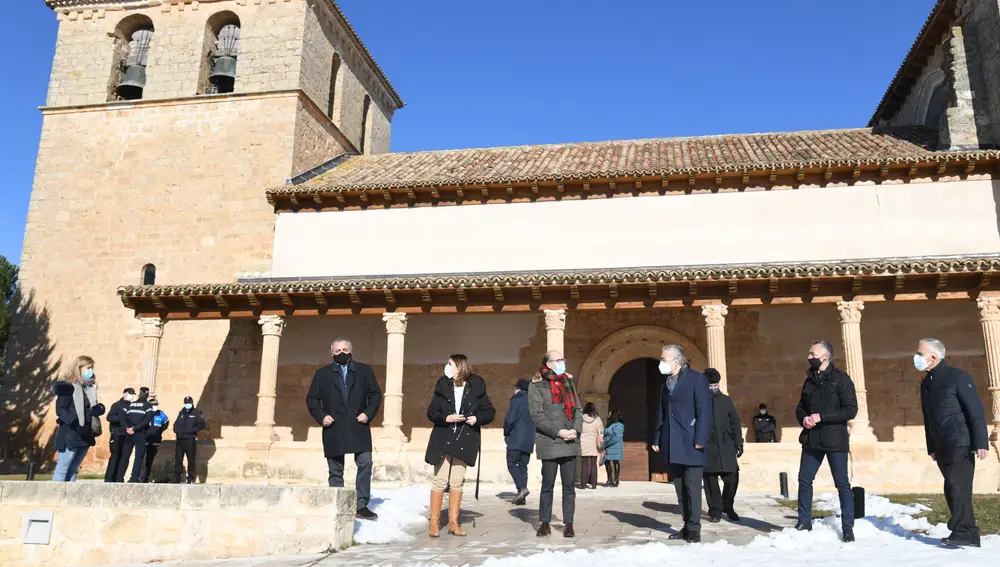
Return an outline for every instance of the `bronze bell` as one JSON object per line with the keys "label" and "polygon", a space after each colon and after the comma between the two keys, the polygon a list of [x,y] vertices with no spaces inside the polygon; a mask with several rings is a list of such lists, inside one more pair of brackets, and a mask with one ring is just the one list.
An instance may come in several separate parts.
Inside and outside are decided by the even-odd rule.
{"label": "bronze bell", "polygon": [[235,81],[237,60],[235,57],[227,56],[218,56],[213,58],[212,63],[212,70],[210,78],[212,83],[220,86],[227,85],[231,89]]}
{"label": "bronze bell", "polygon": [[129,65],[125,70],[122,80],[116,88],[116,93],[125,100],[132,100],[141,99],[146,80],[146,68],[141,65]]}

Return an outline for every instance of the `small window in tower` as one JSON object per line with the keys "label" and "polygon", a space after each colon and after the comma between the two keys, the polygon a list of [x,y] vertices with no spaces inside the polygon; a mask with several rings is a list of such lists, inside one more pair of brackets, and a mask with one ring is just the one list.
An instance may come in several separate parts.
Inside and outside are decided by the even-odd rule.
{"label": "small window in tower", "polygon": [[334,120],[336,114],[335,110],[335,106],[339,74],[339,72],[341,65],[341,58],[338,53],[334,53],[331,69],[331,75],[329,97],[328,110],[327,114],[330,119]]}
{"label": "small window in tower", "polygon": [[237,61],[239,56],[241,28],[239,18],[233,12],[219,12],[210,17],[207,23],[204,47],[204,62],[199,83],[199,92],[206,94],[222,94],[234,92],[236,79]]}
{"label": "small window in tower", "polygon": [[146,264],[142,269],[142,285],[155,285],[156,273],[156,269],[155,265],[151,264]]}
{"label": "small window in tower", "polygon": [[370,96],[366,94],[363,102],[362,117],[360,141],[360,151],[363,155],[366,151],[367,139],[369,124],[369,118],[371,102]]}
{"label": "small window in tower", "polygon": [[109,100],[138,100],[142,98],[146,82],[146,73],[151,43],[154,31],[152,21],[145,16],[137,15],[122,19],[114,34],[115,48]]}

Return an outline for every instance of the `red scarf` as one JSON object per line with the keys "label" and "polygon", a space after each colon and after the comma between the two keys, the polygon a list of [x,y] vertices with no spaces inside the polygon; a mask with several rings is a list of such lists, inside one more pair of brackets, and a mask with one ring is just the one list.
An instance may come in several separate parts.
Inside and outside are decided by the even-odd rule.
{"label": "red scarf", "polygon": [[566,374],[557,375],[549,368],[543,364],[540,369],[540,373],[543,378],[550,382],[552,395],[552,403],[562,403],[568,420],[573,421],[573,413],[576,407],[576,401],[575,397],[571,392],[567,392],[565,381],[568,378]]}

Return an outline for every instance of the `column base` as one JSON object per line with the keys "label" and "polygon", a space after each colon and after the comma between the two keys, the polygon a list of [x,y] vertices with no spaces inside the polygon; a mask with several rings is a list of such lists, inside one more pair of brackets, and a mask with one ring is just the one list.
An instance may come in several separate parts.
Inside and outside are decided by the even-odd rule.
{"label": "column base", "polygon": [[273,424],[255,424],[256,429],[255,436],[259,443],[271,443],[281,441],[275,430]]}
{"label": "column base", "polygon": [[410,470],[406,455],[407,438],[397,426],[384,426],[381,431],[376,434],[373,440],[373,479],[384,482],[408,482]]}
{"label": "column base", "polygon": [[246,443],[247,452],[249,460],[253,461],[266,462],[268,461],[270,454],[271,442],[263,441],[251,441]]}
{"label": "column base", "polygon": [[874,433],[873,429],[868,421],[862,422],[849,422],[849,430],[850,442],[855,443],[877,443],[878,440]]}

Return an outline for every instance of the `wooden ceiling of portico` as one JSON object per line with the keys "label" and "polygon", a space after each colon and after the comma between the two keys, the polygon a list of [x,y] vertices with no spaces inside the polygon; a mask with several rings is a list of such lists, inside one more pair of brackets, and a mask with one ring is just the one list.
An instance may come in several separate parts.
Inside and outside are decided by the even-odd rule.
{"label": "wooden ceiling of portico", "polygon": [[1000,291],[1000,257],[895,262],[750,266],[713,269],[660,269],[577,272],[304,281],[252,281],[230,284],[207,284],[172,286],[128,286],[117,290],[123,304],[138,316],[158,316],[170,319],[248,318],[263,315],[295,316],[377,314],[389,311],[416,313],[519,312],[561,308],[570,310],[668,308],[717,303],[744,305],[827,303],[847,298],[868,301],[888,301],[974,298],[982,293]]}

